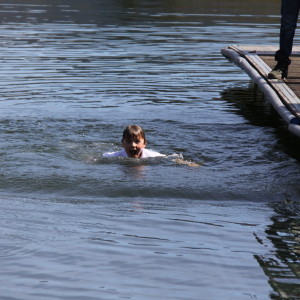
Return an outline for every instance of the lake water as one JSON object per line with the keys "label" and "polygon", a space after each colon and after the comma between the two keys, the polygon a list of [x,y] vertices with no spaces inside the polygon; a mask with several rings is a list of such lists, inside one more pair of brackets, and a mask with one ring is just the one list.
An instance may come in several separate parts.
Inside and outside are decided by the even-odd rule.
{"label": "lake water", "polygon": [[[280,1],[236,1],[90,0],[82,1],[11,0],[0,3],[1,66],[0,71],[0,129],[1,188],[0,195],[0,253],[1,259],[0,300],[97,299],[204,299],[240,300],[247,299],[300,299],[299,235],[300,157],[300,140],[293,137],[245,73],[222,57],[219,49],[230,44],[278,44]],[[202,165],[197,168],[179,164],[171,158],[141,160],[101,158],[104,152],[121,149],[120,141],[124,126],[137,123],[145,129],[150,148],[168,155],[182,155],[184,159]],[[299,44],[298,32],[294,43]]]}

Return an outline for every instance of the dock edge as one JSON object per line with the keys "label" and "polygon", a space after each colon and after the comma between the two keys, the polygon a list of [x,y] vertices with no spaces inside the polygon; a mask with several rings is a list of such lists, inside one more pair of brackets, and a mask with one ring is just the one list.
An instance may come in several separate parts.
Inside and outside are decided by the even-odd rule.
{"label": "dock edge", "polygon": [[289,131],[298,137],[300,137],[300,120],[296,116],[291,113],[283,103],[280,98],[272,87],[268,83],[255,69],[241,54],[231,49],[228,46],[221,49],[221,53],[223,56],[246,72],[251,79],[256,83],[262,92],[263,92],[267,99],[272,105],[277,112],[284,120],[287,123]]}

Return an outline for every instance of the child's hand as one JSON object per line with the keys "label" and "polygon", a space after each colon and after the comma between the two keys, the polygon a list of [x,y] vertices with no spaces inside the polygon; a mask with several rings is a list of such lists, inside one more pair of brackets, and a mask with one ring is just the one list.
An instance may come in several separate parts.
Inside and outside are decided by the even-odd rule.
{"label": "child's hand", "polygon": [[174,161],[179,164],[187,165],[191,167],[200,167],[200,164],[188,161],[178,158],[179,159],[175,159]]}

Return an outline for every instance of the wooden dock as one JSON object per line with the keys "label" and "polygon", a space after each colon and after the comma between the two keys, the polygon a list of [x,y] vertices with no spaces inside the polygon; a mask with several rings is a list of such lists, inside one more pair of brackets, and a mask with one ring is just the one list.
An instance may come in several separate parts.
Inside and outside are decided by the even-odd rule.
{"label": "wooden dock", "polygon": [[234,63],[246,72],[250,77],[259,87],[265,95],[268,100],[273,106],[281,117],[286,121],[289,131],[299,137],[300,137],[300,47],[294,47],[293,52],[291,57],[292,63],[289,68],[288,78],[286,80],[268,79],[267,76],[277,62],[274,59],[275,51],[277,51],[279,47],[270,46],[236,45],[231,45],[222,49],[221,52],[226,58]]}

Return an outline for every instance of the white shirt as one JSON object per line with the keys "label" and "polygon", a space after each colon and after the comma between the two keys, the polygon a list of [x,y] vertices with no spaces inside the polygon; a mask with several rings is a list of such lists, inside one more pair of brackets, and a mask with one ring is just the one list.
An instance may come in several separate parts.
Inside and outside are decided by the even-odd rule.
{"label": "white shirt", "polygon": [[[160,157],[164,157],[165,155],[162,154],[152,150],[146,149],[144,148],[142,151],[141,157],[140,158]],[[113,152],[107,152],[102,155],[105,157],[128,157],[126,152],[123,148],[121,151]]]}

